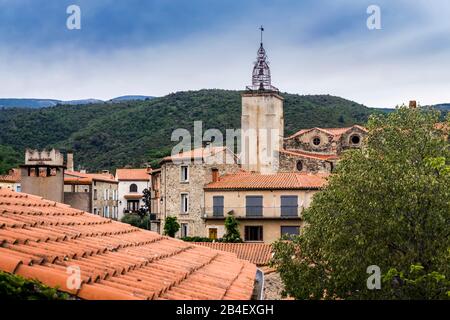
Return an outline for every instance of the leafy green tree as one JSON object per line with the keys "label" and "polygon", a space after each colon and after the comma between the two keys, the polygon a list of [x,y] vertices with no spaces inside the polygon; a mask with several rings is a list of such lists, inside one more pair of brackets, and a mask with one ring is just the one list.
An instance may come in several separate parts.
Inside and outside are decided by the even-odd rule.
{"label": "leafy green tree", "polygon": [[226,218],[224,223],[226,231],[225,234],[222,239],[223,242],[234,243],[238,243],[243,242],[239,231],[239,224],[237,220],[232,214],[228,214],[227,218]]}
{"label": "leafy green tree", "polygon": [[129,224],[142,229],[146,229],[149,230],[150,221],[149,220],[149,216],[147,215],[143,215],[131,213],[127,214],[126,214],[122,217],[121,222]]}
{"label": "leafy green tree", "polygon": [[5,174],[7,174],[12,168],[17,167],[20,163],[21,158],[19,153],[15,151],[15,150],[8,146],[6,146],[0,145],[0,175]]}
{"label": "leafy green tree", "polygon": [[[441,277],[450,278],[450,175],[448,171],[450,156],[448,132],[444,132],[445,126],[437,126],[439,114],[422,108],[414,109],[401,107],[391,114],[371,117],[368,123],[369,133],[363,149],[350,151],[344,155],[338,166],[336,174],[331,176],[326,188],[315,195],[311,207],[303,214],[306,225],[301,235],[290,241],[279,241],[274,246],[275,255],[272,262],[278,269],[285,285],[285,294],[301,299],[329,299],[340,298],[349,299],[442,298],[442,290],[450,291],[447,282],[440,281],[433,293],[430,277]],[[416,281],[418,275],[409,273],[411,266],[421,266],[421,276],[430,275],[415,283],[414,291],[406,281],[398,285],[389,281],[385,274],[402,274]],[[385,280],[379,290],[369,290],[367,286],[368,275],[367,268],[372,265],[378,265]]]}
{"label": "leafy green tree", "polygon": [[178,222],[176,217],[172,217],[170,216],[166,218],[164,226],[164,234],[170,237],[175,237],[176,232],[178,232],[180,228],[180,224]]}

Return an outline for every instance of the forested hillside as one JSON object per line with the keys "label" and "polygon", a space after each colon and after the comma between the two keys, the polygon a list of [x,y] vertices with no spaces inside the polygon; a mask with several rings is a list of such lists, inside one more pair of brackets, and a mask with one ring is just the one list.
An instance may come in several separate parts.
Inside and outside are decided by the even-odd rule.
{"label": "forested hillside", "polygon": [[[199,120],[203,121],[205,130],[209,128],[217,128],[221,130],[240,128],[241,102],[240,91],[214,90],[179,92],[151,100],[81,105],[60,105],[53,107],[38,109],[23,109],[13,108],[0,110],[0,145],[11,147],[22,155],[25,148],[43,148],[54,147],[75,152],[75,163],[89,170],[110,169],[127,165],[140,166],[147,162],[157,164],[159,159],[169,153],[174,143],[170,141],[172,131],[177,128],[192,130],[194,121]],[[285,100],[285,136],[300,129],[317,126],[334,127],[365,123],[369,115],[375,111],[360,104],[337,97],[327,95],[305,96],[282,93]]]}

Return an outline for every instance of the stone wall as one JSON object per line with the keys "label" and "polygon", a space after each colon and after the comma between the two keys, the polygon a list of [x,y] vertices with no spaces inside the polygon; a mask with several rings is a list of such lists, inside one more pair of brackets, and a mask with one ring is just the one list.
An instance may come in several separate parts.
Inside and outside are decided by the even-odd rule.
{"label": "stone wall", "polygon": [[[171,162],[167,162],[162,165],[161,172],[161,194],[162,198],[161,209],[161,231],[163,230],[166,216],[173,216],[177,217],[179,224],[184,223],[188,224],[188,236],[206,236],[206,230],[204,221],[202,217],[204,205],[204,192],[203,187],[212,181],[212,169],[219,169],[219,175],[223,175],[229,173],[235,173],[240,170],[238,164],[188,164],[189,170],[189,182],[181,182],[181,168],[182,164],[175,164]],[[189,210],[188,214],[181,214],[181,194],[185,193],[189,195]],[[179,231],[177,236],[181,236]]]}
{"label": "stone wall", "polygon": [[[328,161],[316,159],[283,153],[280,153],[279,164],[279,172],[300,172],[323,173],[327,173],[331,172],[333,165]],[[302,171],[297,170],[297,164],[298,160],[302,162]]]}

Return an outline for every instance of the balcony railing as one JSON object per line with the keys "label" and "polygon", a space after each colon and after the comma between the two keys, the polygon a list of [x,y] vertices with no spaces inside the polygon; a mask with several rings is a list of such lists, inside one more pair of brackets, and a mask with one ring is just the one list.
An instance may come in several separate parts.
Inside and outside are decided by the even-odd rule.
{"label": "balcony railing", "polygon": [[303,207],[299,206],[300,207],[209,207],[203,208],[203,219],[224,219],[230,213],[238,219],[300,219],[303,211]]}

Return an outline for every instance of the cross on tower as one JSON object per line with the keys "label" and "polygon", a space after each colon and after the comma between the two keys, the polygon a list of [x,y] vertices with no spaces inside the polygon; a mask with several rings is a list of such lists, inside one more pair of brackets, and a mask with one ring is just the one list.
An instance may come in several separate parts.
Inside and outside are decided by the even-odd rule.
{"label": "cross on tower", "polygon": [[259,29],[261,32],[261,45],[263,42],[263,35],[264,27],[261,25]]}

